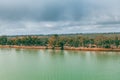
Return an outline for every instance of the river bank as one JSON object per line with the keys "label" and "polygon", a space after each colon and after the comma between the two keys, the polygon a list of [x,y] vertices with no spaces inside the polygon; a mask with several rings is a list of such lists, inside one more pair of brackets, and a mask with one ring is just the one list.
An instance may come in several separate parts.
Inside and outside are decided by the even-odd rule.
{"label": "river bank", "polygon": [[[87,51],[120,51],[120,48],[113,48],[115,49],[109,48],[93,48],[79,47],[70,47],[66,46],[65,48],[64,46],[64,50],[74,50]],[[52,49],[52,47],[40,46],[25,46],[11,45],[0,45],[0,48],[11,48],[24,49]],[[61,48],[60,47],[56,47],[55,50],[60,50]]]}

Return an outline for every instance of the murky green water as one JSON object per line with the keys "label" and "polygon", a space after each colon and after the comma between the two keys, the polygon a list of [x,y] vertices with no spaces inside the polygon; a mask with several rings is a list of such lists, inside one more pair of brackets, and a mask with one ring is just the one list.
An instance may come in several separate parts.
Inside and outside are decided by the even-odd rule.
{"label": "murky green water", "polygon": [[65,51],[55,50],[57,51],[49,50],[39,50],[21,49],[0,49],[0,80],[120,80],[120,52],[97,52],[91,51],[93,52],[87,51]]}

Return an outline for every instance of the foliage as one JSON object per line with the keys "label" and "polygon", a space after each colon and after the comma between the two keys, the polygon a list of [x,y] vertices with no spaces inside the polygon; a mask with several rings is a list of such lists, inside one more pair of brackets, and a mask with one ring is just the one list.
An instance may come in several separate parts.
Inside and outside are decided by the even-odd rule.
{"label": "foliage", "polygon": [[106,36],[107,34],[103,35],[98,34],[100,35],[95,34],[97,35],[94,34],[94,36],[86,34],[89,36],[81,35],[68,36],[64,35],[59,35],[43,36],[18,36],[14,37],[2,36],[0,38],[0,45],[12,45],[27,46],[50,46],[54,49],[56,47],[61,47],[59,48],[64,49],[64,46],[75,47],[92,47],[92,46],[100,48],[111,48],[116,47],[117,49],[120,45],[120,35],[110,35],[108,34],[109,36]]}

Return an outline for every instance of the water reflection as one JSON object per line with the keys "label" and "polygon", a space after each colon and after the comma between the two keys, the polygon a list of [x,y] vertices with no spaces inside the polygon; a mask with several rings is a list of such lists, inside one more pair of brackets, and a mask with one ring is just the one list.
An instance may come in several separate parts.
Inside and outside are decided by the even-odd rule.
{"label": "water reflection", "polygon": [[119,72],[120,62],[120,53],[118,52],[106,52],[84,51],[76,51],[58,50],[48,50],[30,49],[0,49],[0,80],[118,80],[120,79],[119,75],[120,71]]}

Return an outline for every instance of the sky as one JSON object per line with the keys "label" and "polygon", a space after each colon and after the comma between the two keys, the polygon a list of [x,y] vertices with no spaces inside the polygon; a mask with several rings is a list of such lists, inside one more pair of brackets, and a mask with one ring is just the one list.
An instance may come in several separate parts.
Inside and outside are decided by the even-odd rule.
{"label": "sky", "polygon": [[60,34],[79,33],[91,33],[98,32],[96,33],[107,32],[119,32],[120,30],[120,0],[0,0],[0,35],[20,35],[39,34]]}

